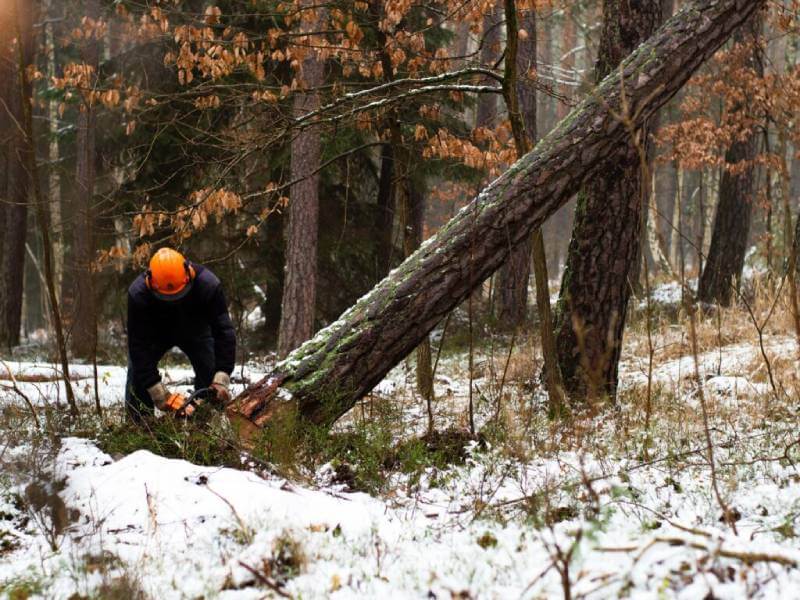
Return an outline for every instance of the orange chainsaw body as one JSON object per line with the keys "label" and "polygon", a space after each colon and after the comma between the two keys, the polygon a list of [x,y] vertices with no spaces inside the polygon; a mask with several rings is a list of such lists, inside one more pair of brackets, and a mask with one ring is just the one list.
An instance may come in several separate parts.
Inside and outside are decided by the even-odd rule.
{"label": "orange chainsaw body", "polygon": [[165,403],[165,408],[175,415],[190,417],[195,412],[195,408],[188,396],[178,393],[172,393],[167,399]]}

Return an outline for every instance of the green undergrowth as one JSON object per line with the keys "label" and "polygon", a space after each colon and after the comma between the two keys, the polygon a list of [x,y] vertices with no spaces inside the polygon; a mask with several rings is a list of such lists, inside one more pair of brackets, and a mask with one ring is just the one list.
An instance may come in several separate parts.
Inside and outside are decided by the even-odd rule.
{"label": "green undergrowth", "polygon": [[348,490],[379,494],[386,491],[393,473],[406,474],[413,483],[429,468],[442,470],[452,465],[462,464],[466,457],[465,446],[476,437],[460,430],[449,429],[420,437],[398,440],[396,429],[400,421],[383,414],[372,419],[362,419],[343,430],[332,432],[290,416],[274,420],[255,438],[244,444],[223,417],[183,421],[167,418],[151,419],[141,424],[125,422],[105,428],[97,437],[100,448],[116,458],[140,450],[146,450],[168,458],[182,459],[201,465],[264,470],[294,479],[310,478],[320,466],[329,463],[334,471],[333,482],[344,485]]}
{"label": "green undergrowth", "polygon": [[146,450],[165,457],[183,459],[198,465],[211,466],[227,466],[237,468],[242,466],[242,450],[234,432],[219,419],[211,421],[203,419],[192,421],[166,417],[147,419],[138,424],[125,421],[105,428],[98,436],[99,447],[104,451],[116,457],[126,455],[139,450]]}
{"label": "green undergrowth", "polygon": [[39,595],[44,589],[42,581],[38,578],[31,576],[29,577],[23,577],[11,580],[4,583],[0,584],[0,595],[11,600],[26,600],[31,597]]}

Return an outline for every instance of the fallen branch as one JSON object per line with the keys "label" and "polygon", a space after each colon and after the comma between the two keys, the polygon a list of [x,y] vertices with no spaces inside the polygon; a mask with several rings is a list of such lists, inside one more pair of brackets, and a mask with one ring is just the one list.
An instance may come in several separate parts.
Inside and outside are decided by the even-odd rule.
{"label": "fallen branch", "polygon": [[4,361],[0,360],[0,362],[7,371],[8,372],[8,376],[12,384],[11,386],[5,385],[1,386],[12,391],[22,398],[28,407],[33,418],[36,424],[37,429],[41,429],[41,424],[34,406],[26,394],[23,393],[19,388],[16,380],[8,364]]}
{"label": "fallen branch", "polygon": [[797,568],[798,561],[786,556],[764,552],[736,551],[720,547],[714,548],[695,540],[690,540],[676,536],[659,536],[651,540],[643,547],[639,545],[608,547],[597,547],[598,551],[606,553],[628,553],[639,551],[636,559],[637,561],[654,545],[660,543],[667,544],[671,546],[683,546],[708,553],[708,554],[724,558],[738,560],[748,565],[759,563],[773,563],[792,568]]}
{"label": "fallen branch", "polygon": [[292,598],[289,594],[282,590],[278,584],[265,576],[254,568],[242,561],[239,561],[239,565],[245,569],[256,578],[257,581],[266,586],[271,590],[280,596],[286,598]]}
{"label": "fallen branch", "polygon": [[675,536],[673,537],[659,537],[655,538],[655,542],[668,544],[672,546],[684,546],[698,550],[704,551],[711,555],[721,556],[720,557],[739,560],[749,565],[762,562],[774,563],[793,568],[798,567],[798,561],[788,557],[780,555],[761,552],[753,552],[729,550],[721,547],[714,549],[702,543]]}

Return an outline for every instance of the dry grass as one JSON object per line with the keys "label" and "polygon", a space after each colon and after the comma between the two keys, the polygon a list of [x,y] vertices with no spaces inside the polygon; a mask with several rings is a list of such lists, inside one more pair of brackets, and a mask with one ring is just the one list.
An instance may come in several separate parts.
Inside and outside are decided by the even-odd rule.
{"label": "dry grass", "polygon": [[[585,449],[612,439],[619,450],[632,451],[646,446],[653,437],[672,442],[678,449],[696,442],[703,428],[689,334],[689,317],[685,310],[674,306],[657,306],[651,326],[655,346],[651,431],[645,431],[645,418],[648,344],[644,310],[636,308],[630,318],[624,344],[620,395],[615,404],[603,404],[575,414],[566,421],[550,422],[541,406],[531,402],[538,385],[541,353],[536,336],[517,342],[509,358],[507,344],[484,344],[476,358],[478,385],[487,405],[482,408],[503,433],[503,443],[509,453],[521,458],[573,449]],[[749,424],[788,418],[795,413],[793,400],[800,390],[793,320],[786,288],[779,293],[757,282],[747,292],[747,303],[721,309],[711,307],[697,314],[697,343],[708,411],[716,434],[732,434]],[[436,407],[438,420],[465,425],[465,391],[439,398]],[[467,382],[466,360],[450,361],[440,372],[459,382]],[[420,401],[405,389],[399,392],[409,407]],[[717,374],[724,378],[709,382]],[[761,336],[765,352],[759,348]],[[770,371],[776,390],[770,384]]]}

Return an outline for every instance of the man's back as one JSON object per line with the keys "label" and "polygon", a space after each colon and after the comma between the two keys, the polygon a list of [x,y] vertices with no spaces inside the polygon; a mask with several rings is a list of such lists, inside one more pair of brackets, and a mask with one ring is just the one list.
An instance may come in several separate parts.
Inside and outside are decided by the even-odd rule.
{"label": "man's back", "polygon": [[193,265],[196,274],[190,291],[185,297],[173,302],[165,302],[155,297],[148,287],[143,274],[136,278],[129,288],[128,292],[129,336],[142,335],[154,341],[171,342],[175,344],[188,337],[194,337],[203,332],[210,334],[212,323],[221,313],[227,314],[227,307],[219,301],[222,297],[220,281],[212,271],[200,265]]}

